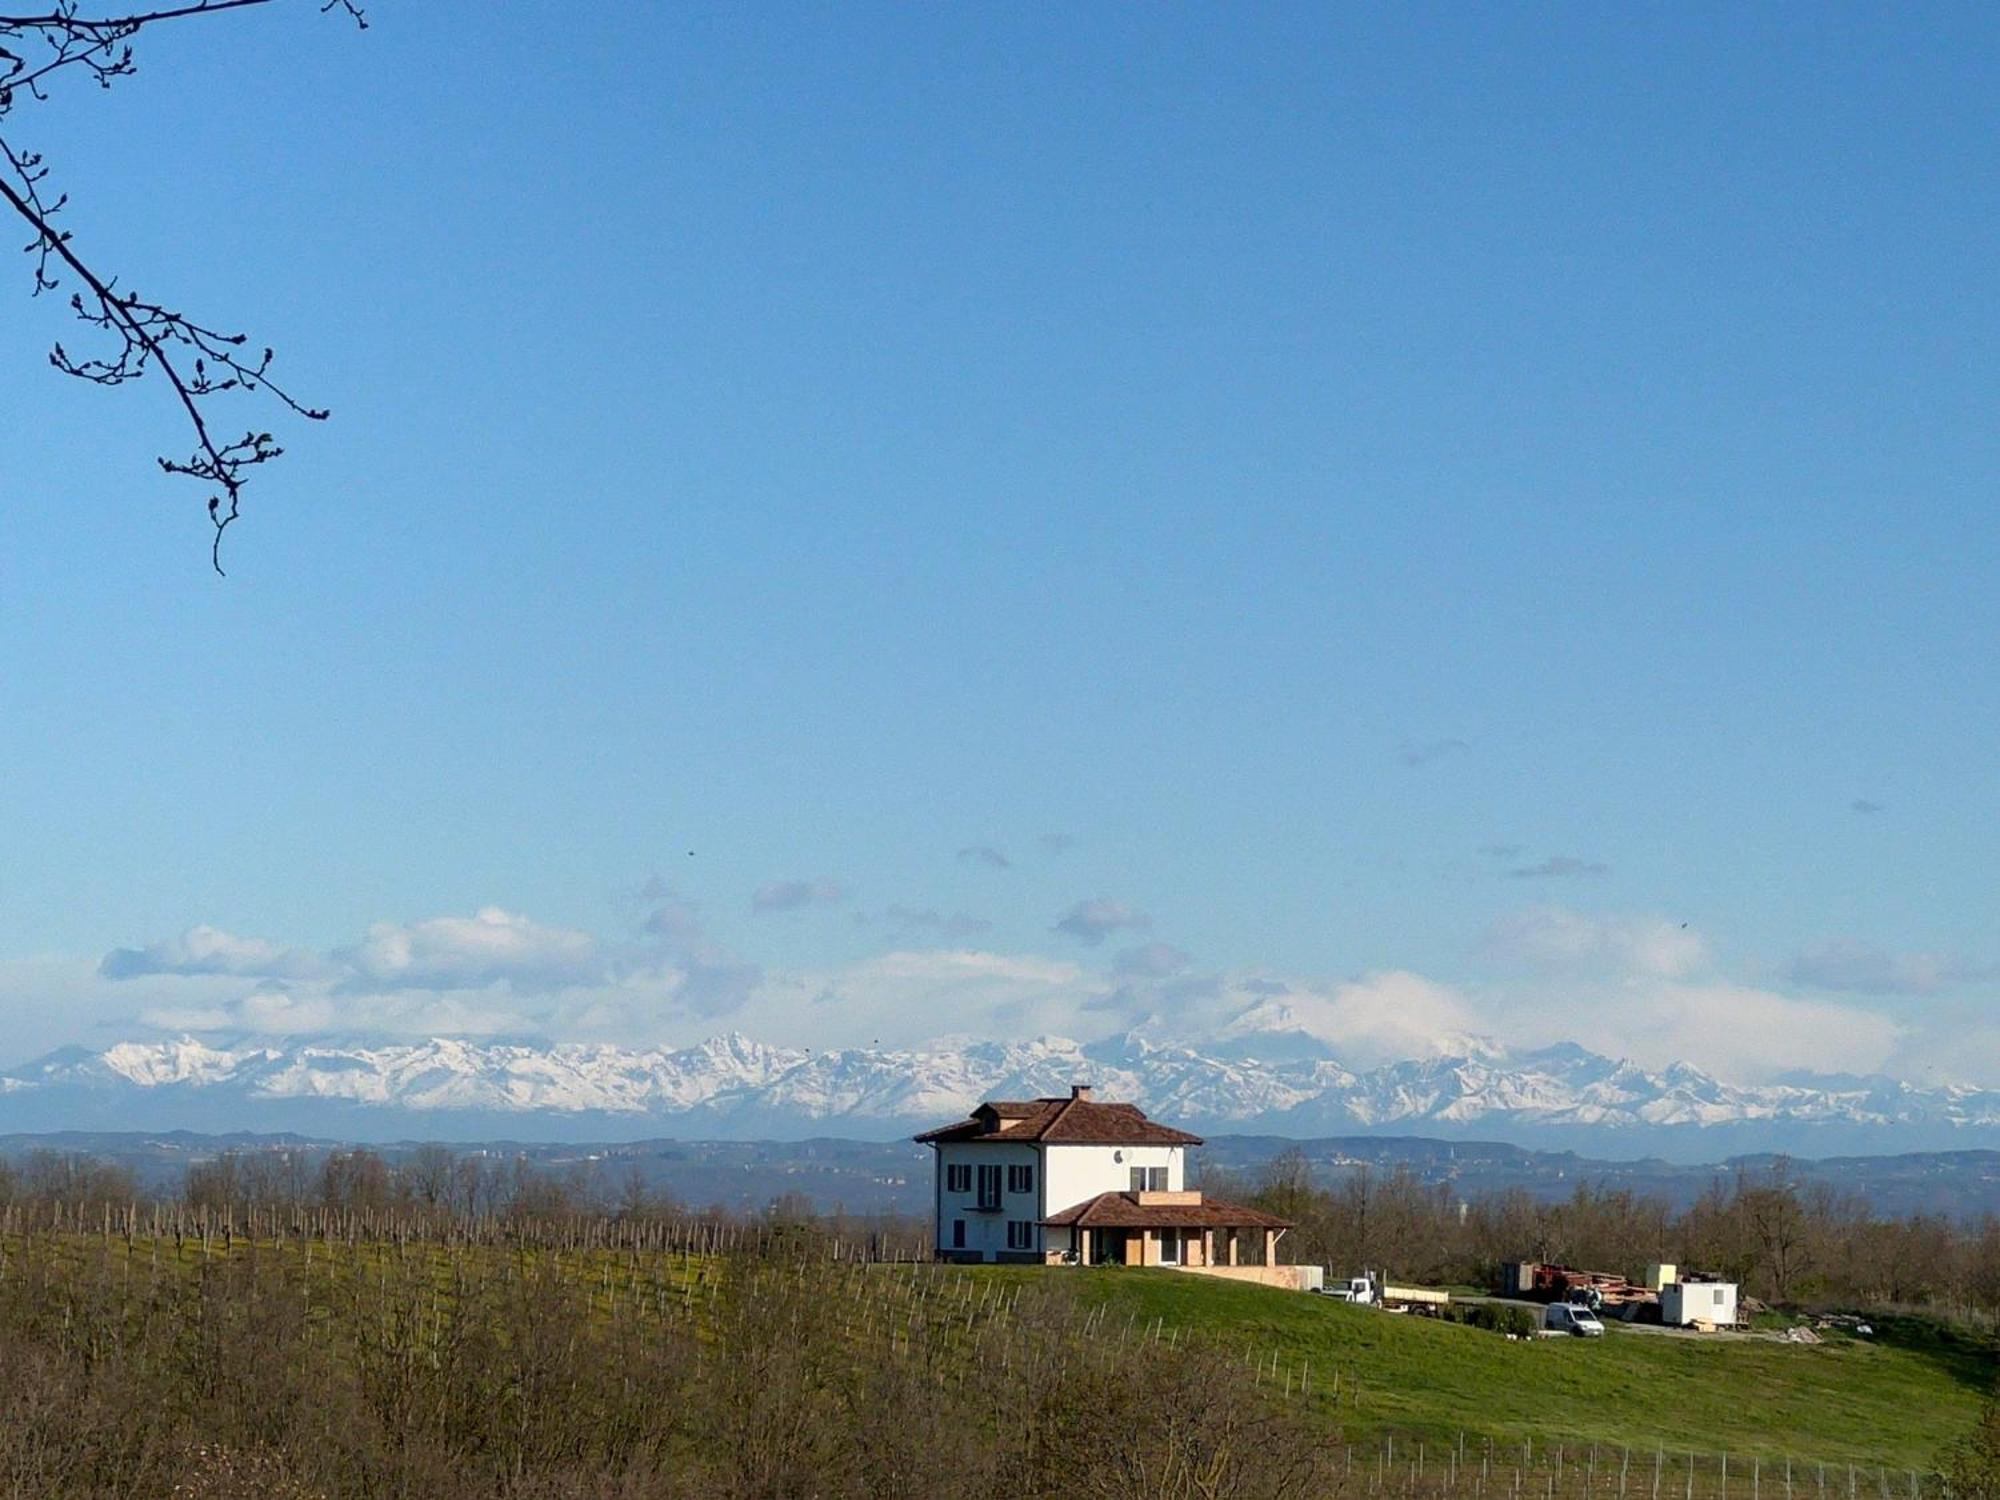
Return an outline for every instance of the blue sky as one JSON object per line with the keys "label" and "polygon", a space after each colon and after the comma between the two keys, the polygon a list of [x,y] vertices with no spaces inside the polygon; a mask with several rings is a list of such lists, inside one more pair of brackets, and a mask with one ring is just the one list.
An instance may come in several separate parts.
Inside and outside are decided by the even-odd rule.
{"label": "blue sky", "polygon": [[502,7],[381,2],[364,34],[300,2],[162,34],[134,79],[15,112],[8,136],[50,156],[80,245],[138,286],[275,344],[294,386],[336,412],[255,482],[215,579],[198,494],[151,463],[183,442],[159,389],[92,390],[47,370],[61,303],[28,301],[25,258],[1,329],[0,994],[16,1053],[153,1026],[485,1027],[677,1041],[729,1025],[814,1044],[1136,1023],[1210,1036],[1285,987],[1296,1020],[1346,1050],[1393,1052],[1463,1029],[1664,1057],[1695,1048],[1743,1075],[1797,1065],[1995,1077],[1996,578],[1996,24],[1987,9],[1230,8]]}

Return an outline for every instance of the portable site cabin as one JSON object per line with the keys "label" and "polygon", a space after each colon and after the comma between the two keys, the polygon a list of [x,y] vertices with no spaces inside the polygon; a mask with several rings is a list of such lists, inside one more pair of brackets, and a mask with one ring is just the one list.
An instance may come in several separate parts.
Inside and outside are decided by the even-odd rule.
{"label": "portable site cabin", "polygon": [[1662,1287],[1659,1294],[1662,1322],[1669,1327],[1688,1327],[1698,1323],[1725,1327],[1735,1325],[1738,1315],[1738,1286],[1733,1283],[1714,1281],[1675,1281]]}

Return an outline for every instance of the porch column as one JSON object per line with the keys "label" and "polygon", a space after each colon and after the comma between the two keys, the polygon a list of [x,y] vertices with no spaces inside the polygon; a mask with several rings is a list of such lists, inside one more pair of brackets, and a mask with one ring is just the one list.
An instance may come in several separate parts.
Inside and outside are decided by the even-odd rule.
{"label": "porch column", "polygon": [[1264,1265],[1269,1266],[1276,1264],[1276,1253],[1277,1231],[1267,1228],[1264,1232]]}
{"label": "porch column", "polygon": [[1086,1228],[1076,1229],[1078,1248],[1078,1259],[1080,1264],[1087,1265],[1091,1264],[1092,1238],[1092,1231]]}
{"label": "porch column", "polygon": [[1240,1250],[1238,1233],[1236,1229],[1230,1228],[1224,1231],[1227,1237],[1227,1264],[1232,1267],[1239,1265]]}

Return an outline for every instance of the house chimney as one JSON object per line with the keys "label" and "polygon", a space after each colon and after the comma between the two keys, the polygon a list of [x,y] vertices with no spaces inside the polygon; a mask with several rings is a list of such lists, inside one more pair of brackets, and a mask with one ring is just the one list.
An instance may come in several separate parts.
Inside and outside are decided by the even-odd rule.
{"label": "house chimney", "polygon": [[1092,1099],[1093,1089],[1092,1085],[1072,1084],[1071,1095],[1072,1100],[1088,1101]]}

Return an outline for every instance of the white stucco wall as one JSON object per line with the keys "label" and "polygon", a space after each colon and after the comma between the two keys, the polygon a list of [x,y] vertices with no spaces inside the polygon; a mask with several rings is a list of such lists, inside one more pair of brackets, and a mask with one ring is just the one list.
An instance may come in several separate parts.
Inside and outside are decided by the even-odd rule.
{"label": "white stucco wall", "polygon": [[[940,1252],[970,1254],[989,1260],[1008,1252],[1007,1222],[1020,1219],[1036,1225],[1030,1247],[1035,1251],[1069,1248],[1067,1231],[1043,1231],[1039,1221],[1107,1191],[1130,1191],[1133,1167],[1166,1168],[1168,1191],[1185,1189],[1185,1148],[1178,1146],[1042,1146],[1025,1142],[942,1142],[936,1149],[934,1244]],[[981,1164],[1001,1167],[1002,1205],[998,1212],[978,1210],[977,1169]],[[1007,1190],[1006,1167],[1031,1164],[1035,1169],[1033,1192],[1021,1195]],[[947,1168],[958,1163],[972,1168],[969,1188],[962,1192],[946,1191]],[[966,1231],[963,1247],[953,1244],[953,1223],[963,1220]]]}
{"label": "white stucco wall", "polygon": [[1045,1215],[1053,1215],[1104,1192],[1130,1191],[1130,1170],[1135,1167],[1167,1167],[1169,1192],[1184,1189],[1184,1146],[1135,1146],[1057,1145],[1044,1148],[1046,1160]]}
{"label": "white stucco wall", "polygon": [[[966,1226],[965,1252],[975,1252],[989,1260],[1008,1250],[1006,1224],[1013,1219],[1037,1224],[1032,1244],[1036,1250],[1042,1245],[1039,1221],[1043,1217],[1044,1175],[1039,1147],[1025,1143],[948,1142],[937,1147],[935,1244],[941,1251],[953,1252],[952,1221],[962,1219]],[[997,1212],[978,1210],[977,1169],[981,1164],[1001,1167],[1002,1208]],[[1028,1194],[1007,1192],[1006,1168],[1011,1165],[1034,1166],[1034,1190]],[[970,1190],[957,1194],[945,1190],[946,1167],[960,1163],[972,1167]]]}

